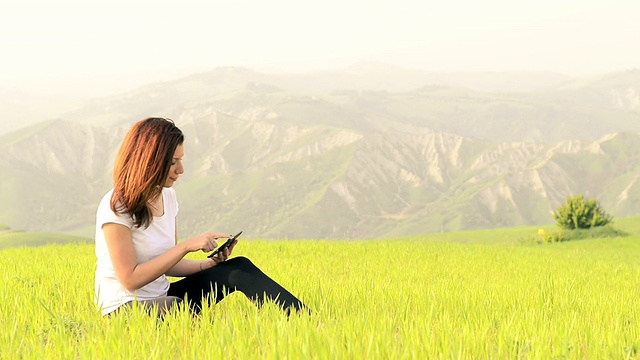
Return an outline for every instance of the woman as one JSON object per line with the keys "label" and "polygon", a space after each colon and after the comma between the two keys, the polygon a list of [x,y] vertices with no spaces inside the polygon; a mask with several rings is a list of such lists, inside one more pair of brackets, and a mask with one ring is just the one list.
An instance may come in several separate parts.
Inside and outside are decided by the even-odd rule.
{"label": "woman", "polygon": [[[217,303],[227,294],[238,289],[260,306],[265,299],[273,300],[289,313],[291,308],[299,310],[305,307],[298,299],[262,272],[245,257],[229,259],[237,240],[213,257],[205,260],[191,260],[183,258],[189,253],[199,251],[210,252],[218,246],[217,240],[229,238],[227,233],[207,233],[178,243],[176,220],[178,205],[175,191],[172,187],[184,171],[182,162],[184,136],[171,120],[160,118],[148,118],[135,124],[126,135],[118,153],[114,168],[114,188],[104,196],[98,208],[96,218],[96,248],[97,264],[95,284],[95,300],[103,315],[109,314],[123,306],[129,306],[136,302],[150,309],[157,309],[161,315],[187,298],[190,309],[199,314],[202,300],[214,297]],[[185,277],[173,284],[168,281],[167,276]]]}

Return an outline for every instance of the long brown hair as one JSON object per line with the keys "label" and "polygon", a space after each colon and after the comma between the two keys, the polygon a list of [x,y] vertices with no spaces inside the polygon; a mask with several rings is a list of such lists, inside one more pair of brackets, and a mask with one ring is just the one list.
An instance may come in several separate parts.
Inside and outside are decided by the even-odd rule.
{"label": "long brown hair", "polygon": [[114,212],[131,214],[136,227],[148,227],[154,218],[148,202],[161,194],[162,188],[168,175],[176,148],[184,142],[184,136],[180,129],[176,127],[172,120],[163,118],[148,118],[135,123],[125,137],[121,145],[115,162],[113,175],[114,181],[114,189],[110,204],[111,208]]}

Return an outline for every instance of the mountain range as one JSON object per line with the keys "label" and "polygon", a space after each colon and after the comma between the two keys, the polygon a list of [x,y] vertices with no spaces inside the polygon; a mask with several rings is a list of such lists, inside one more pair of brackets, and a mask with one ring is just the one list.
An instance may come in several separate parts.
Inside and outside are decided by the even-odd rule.
{"label": "mountain range", "polygon": [[250,238],[333,238],[364,239],[438,232],[553,223],[552,211],[574,193],[597,199],[614,218],[639,215],[640,69],[578,79],[550,73],[429,74],[367,63],[343,72],[323,72],[297,75],[267,74],[243,68],[226,67],[168,82],[151,84],[124,94],[92,100],[76,111],[0,136],[0,223],[30,231],[63,232],[92,237],[95,206],[111,186],[111,173],[115,152],[131,123],[149,116],[171,117],[185,133],[185,173],[175,186],[180,200],[179,224],[181,237],[211,230],[233,232],[243,229]]}

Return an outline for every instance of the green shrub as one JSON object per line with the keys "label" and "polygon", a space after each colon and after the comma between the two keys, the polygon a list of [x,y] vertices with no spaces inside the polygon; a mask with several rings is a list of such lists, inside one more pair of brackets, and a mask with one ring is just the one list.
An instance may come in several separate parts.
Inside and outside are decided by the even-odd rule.
{"label": "green shrub", "polygon": [[628,236],[628,234],[609,225],[605,226],[597,227],[589,229],[584,229],[566,230],[562,229],[556,232],[549,232],[539,231],[537,236],[531,235],[520,239],[520,244],[530,244],[532,243],[545,244],[587,239],[621,237]]}
{"label": "green shrub", "polygon": [[517,242],[524,245],[539,244],[555,243],[559,242],[566,241],[565,235],[564,234],[565,232],[561,230],[557,232],[546,232],[543,230],[539,230],[537,235],[529,235],[519,238]]}
{"label": "green shrub", "polygon": [[587,229],[607,225],[612,221],[613,217],[605,212],[603,208],[600,206],[599,202],[593,199],[584,199],[583,195],[575,195],[572,197],[567,197],[565,204],[560,205],[556,211],[554,211],[553,216],[560,228],[569,230],[580,229]]}
{"label": "green shrub", "polygon": [[545,233],[545,234],[541,236],[541,242],[546,244],[547,243],[555,243],[559,242],[566,241],[565,233],[561,230],[557,232],[555,232]]}
{"label": "green shrub", "polygon": [[588,229],[578,229],[564,232],[565,236],[565,241],[577,240],[597,238],[604,238],[621,237],[629,235],[620,230],[616,229],[612,225],[607,225]]}
{"label": "green shrub", "polygon": [[531,243],[546,244],[557,243],[565,241],[569,241],[589,239],[597,239],[619,237],[627,236],[628,234],[623,231],[617,229],[610,225],[606,225],[588,229],[562,230],[548,233],[543,231],[538,233],[538,236],[528,236],[527,238],[521,239],[520,243]]}

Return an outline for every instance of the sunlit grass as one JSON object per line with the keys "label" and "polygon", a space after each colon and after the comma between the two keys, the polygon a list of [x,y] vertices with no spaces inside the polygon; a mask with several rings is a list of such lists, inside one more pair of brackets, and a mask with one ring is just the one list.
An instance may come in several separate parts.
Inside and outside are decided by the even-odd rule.
{"label": "sunlit grass", "polygon": [[[205,308],[201,317],[193,318],[184,310],[173,313],[163,322],[151,318],[137,308],[110,319],[103,319],[92,304],[95,259],[92,245],[52,245],[43,247],[0,250],[0,325],[0,358],[163,358],[320,358],[324,359],[475,358],[636,358],[640,347],[640,255],[639,236],[632,235],[624,238],[587,240],[547,245],[494,244],[490,245],[427,241],[423,238],[370,241],[241,241],[234,255],[245,255],[315,310],[312,316],[298,315],[288,318],[271,303],[259,310],[240,294],[233,294],[219,304]],[[500,238],[502,230],[495,230],[494,236]]]}

